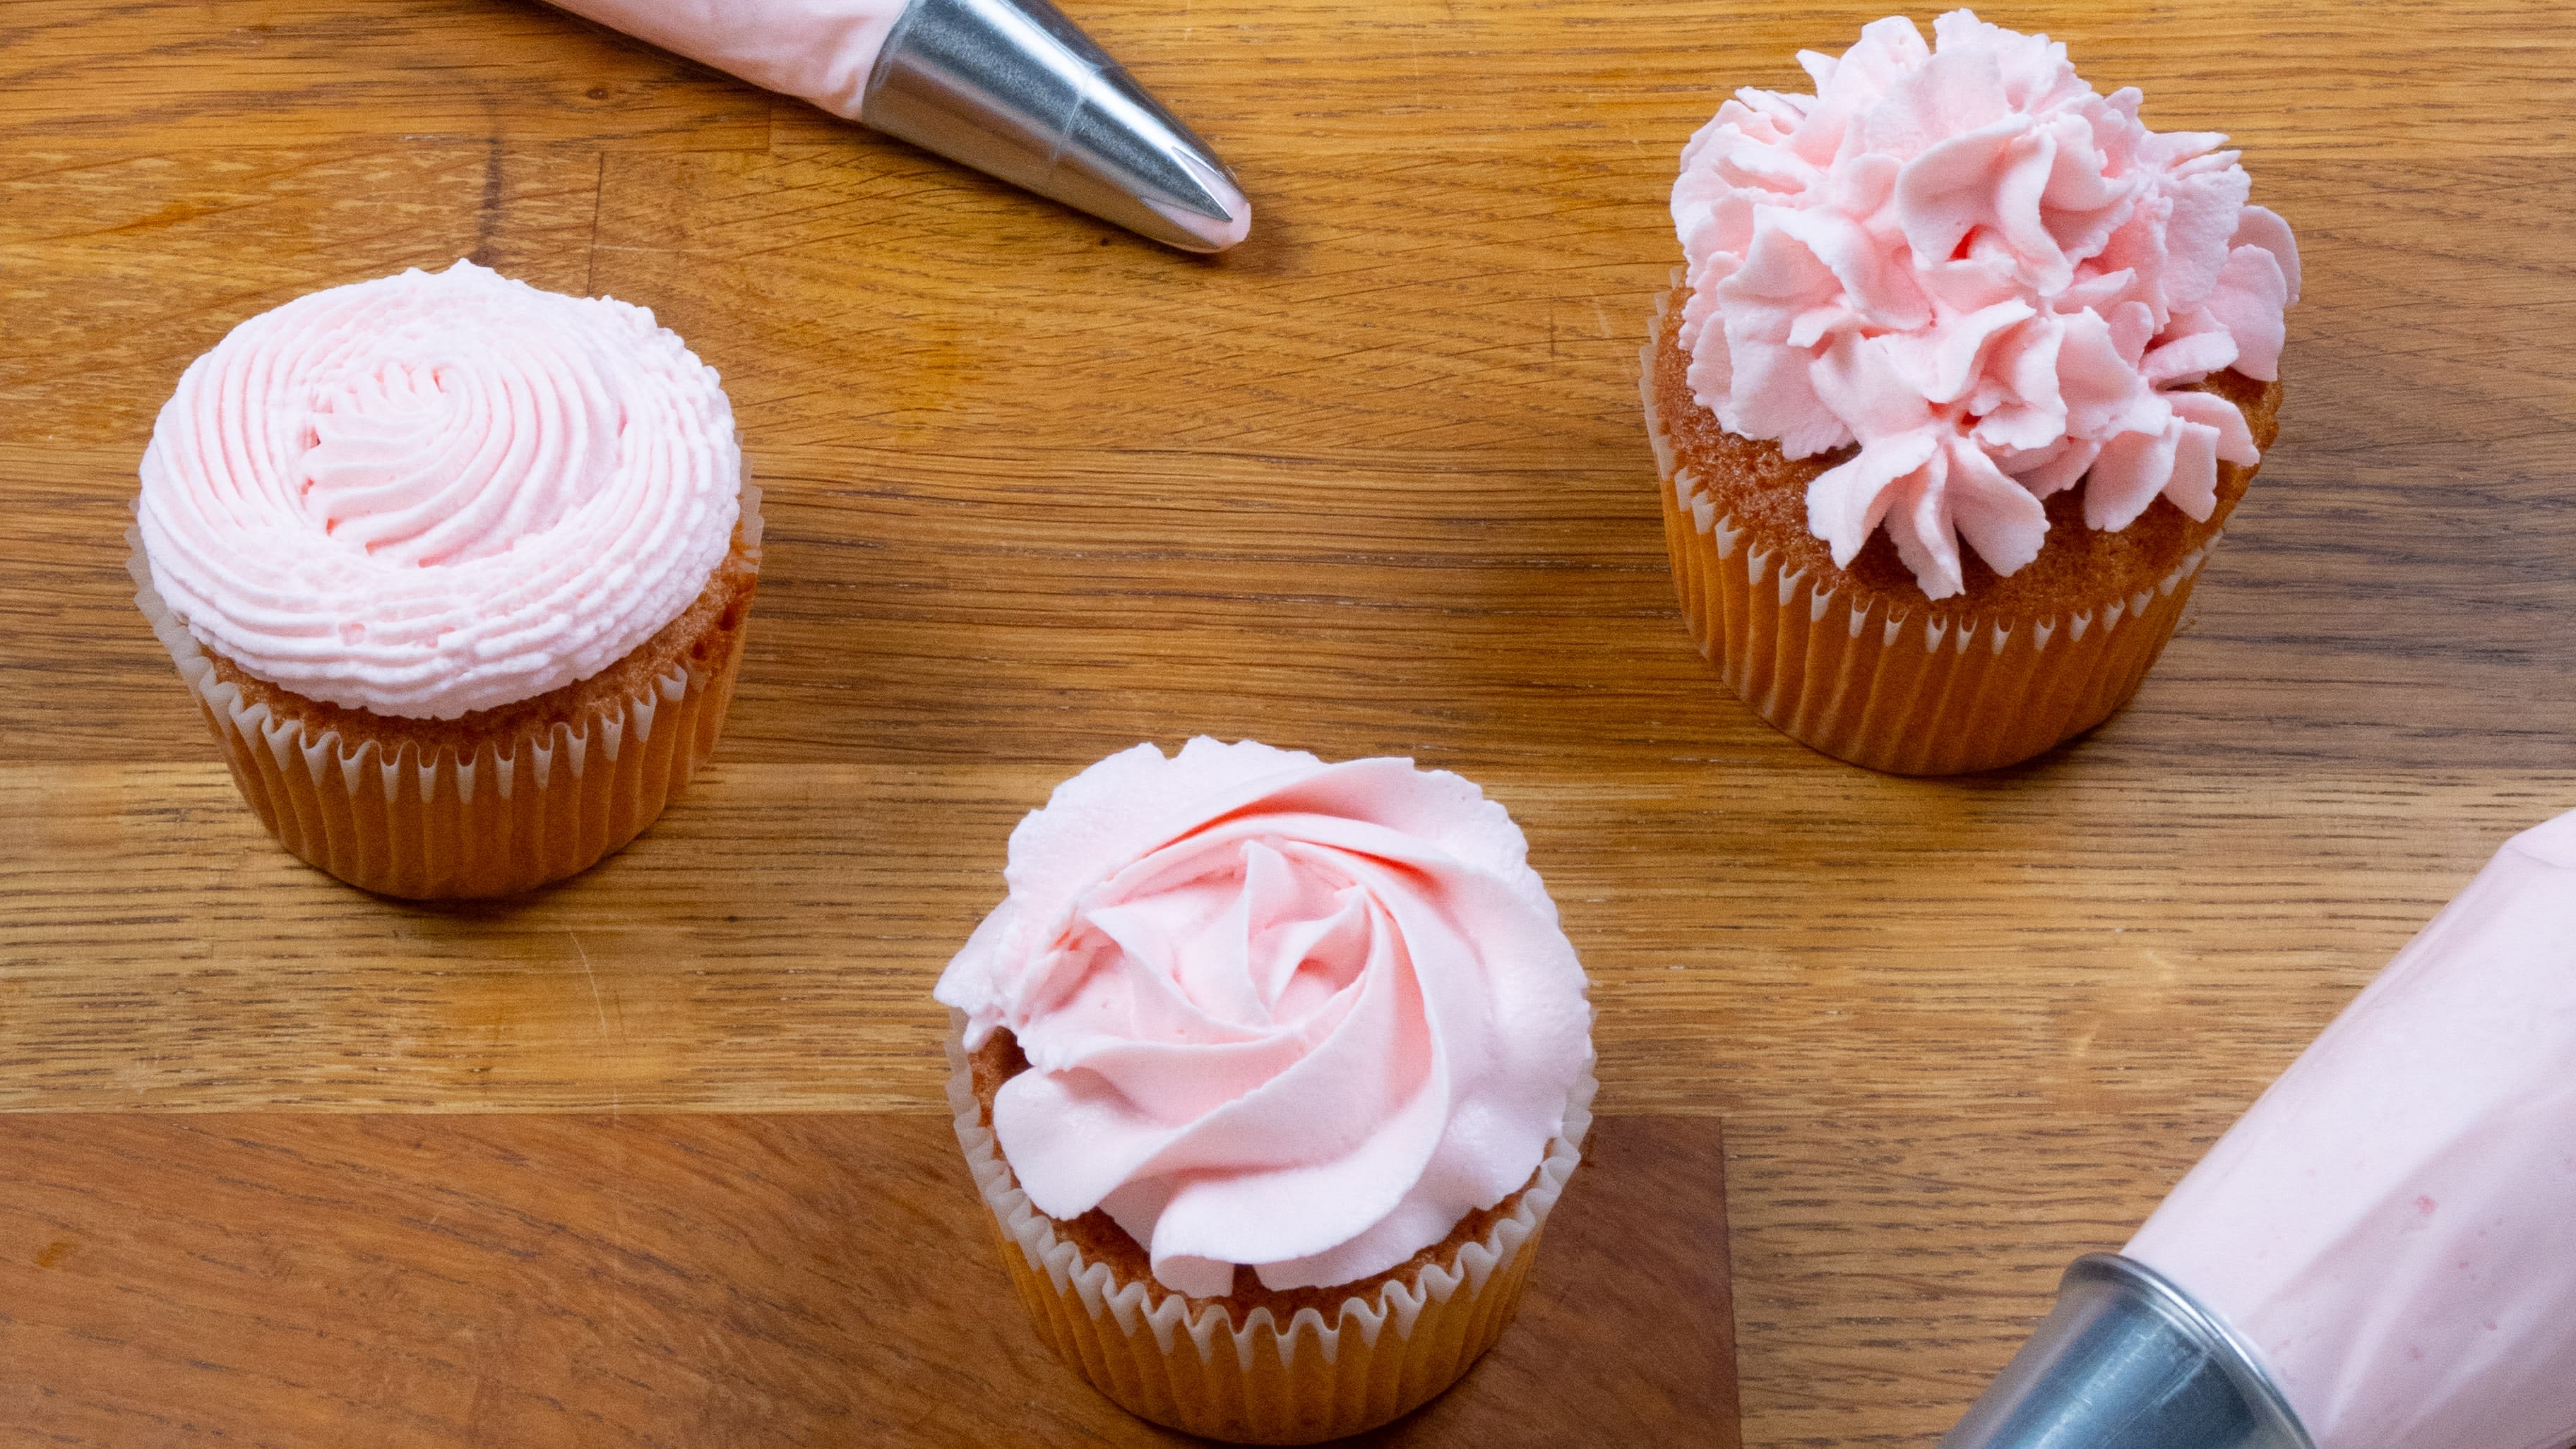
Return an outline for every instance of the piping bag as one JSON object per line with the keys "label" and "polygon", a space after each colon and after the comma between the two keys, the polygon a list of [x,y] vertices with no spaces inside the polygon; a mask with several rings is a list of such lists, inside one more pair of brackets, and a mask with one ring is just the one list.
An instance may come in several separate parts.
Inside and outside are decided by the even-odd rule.
{"label": "piping bag", "polygon": [[2054,1311],[1942,1445],[1951,1449],[2557,1449],[2576,1443],[2576,812],[2517,835],[2377,977],[2190,1172],[2120,1254],[2088,1254],[2068,1270]]}
{"label": "piping bag", "polygon": [[1048,0],[553,0],[559,7],[909,142],[1181,250],[1215,253],[1247,236],[1251,212],[1228,167]]}

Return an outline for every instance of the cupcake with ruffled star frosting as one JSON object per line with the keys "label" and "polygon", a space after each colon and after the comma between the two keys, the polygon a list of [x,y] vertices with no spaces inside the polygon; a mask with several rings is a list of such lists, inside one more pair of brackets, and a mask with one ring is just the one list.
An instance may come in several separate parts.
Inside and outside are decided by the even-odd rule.
{"label": "cupcake with ruffled star frosting", "polygon": [[1509,815],[1464,779],[1391,758],[1327,764],[1308,754],[1196,738],[1172,758],[1145,744],[1100,762],[1063,785],[1011,835],[1006,897],[955,956],[935,992],[953,1011],[951,1106],[1011,1275],[1043,1338],[1103,1392],[1141,1417],[1224,1440],[1299,1444],[1353,1433],[1411,1410],[1462,1375],[1508,1323],[1545,1223],[1578,1159],[1593,1090],[1587,981]]}
{"label": "cupcake with ruffled star frosting", "polygon": [[645,829],[713,751],[730,696],[760,563],[757,493],[746,486],[730,407],[715,373],[641,307],[549,293],[464,262],[312,293],[242,323],[184,372],[142,458],[132,566],[140,605],[183,674],[247,801],[282,843],[309,862],[366,889],[410,898],[505,895],[579,872]]}
{"label": "cupcake with ruffled star frosting", "polygon": [[2128,700],[2172,633],[2204,562],[2277,432],[2284,309],[2298,296],[2298,251],[2282,218],[2249,202],[2249,177],[2219,134],[2149,131],[2134,88],[2098,95],[2047,37],[2019,35],[1959,10],[1937,20],[1933,46],[1902,16],[1874,22],[1841,57],[1802,52],[1813,95],[1740,90],[1687,145],[1671,206],[1687,262],[1658,308],[1641,384],[1680,599],[1693,636],[1730,685],[1776,728],[1838,758],[1902,773],[1954,773],[2014,764],[2094,726]]}

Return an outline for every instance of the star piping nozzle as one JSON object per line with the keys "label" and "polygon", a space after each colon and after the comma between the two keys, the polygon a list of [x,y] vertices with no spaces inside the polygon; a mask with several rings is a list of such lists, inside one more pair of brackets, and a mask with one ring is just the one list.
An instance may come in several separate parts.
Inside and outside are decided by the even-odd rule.
{"label": "star piping nozzle", "polygon": [[1159,103],[1048,0],[913,0],[891,30],[868,78],[860,122],[1175,248],[1196,252],[1221,252],[1247,236],[1251,211],[1231,172],[1193,132]]}
{"label": "star piping nozzle", "polygon": [[2161,1275],[2130,1258],[2100,1252],[2076,1259],[2063,1276],[2056,1306],[1967,1415],[1940,1441],[1940,1449],[2316,1449],[2312,1439],[2254,1354],[2226,1324]]}

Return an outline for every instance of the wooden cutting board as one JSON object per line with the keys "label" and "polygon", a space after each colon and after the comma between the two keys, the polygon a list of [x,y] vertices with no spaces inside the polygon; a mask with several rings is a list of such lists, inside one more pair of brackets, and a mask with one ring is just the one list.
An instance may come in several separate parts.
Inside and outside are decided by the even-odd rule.
{"label": "wooden cutting board", "polygon": [[[924,1114],[401,1115],[67,1113],[0,1118],[0,1442],[119,1445],[313,1444],[690,1446],[1196,1442],[1128,1416],[1054,1359],[1023,1317],[947,1121]],[[1450,1393],[1361,1442],[1484,1449],[1527,1444],[1738,1443],[1720,1132],[1708,1118],[1598,1118],[1586,1157],[1551,1219],[1517,1321],[1494,1350]]]}

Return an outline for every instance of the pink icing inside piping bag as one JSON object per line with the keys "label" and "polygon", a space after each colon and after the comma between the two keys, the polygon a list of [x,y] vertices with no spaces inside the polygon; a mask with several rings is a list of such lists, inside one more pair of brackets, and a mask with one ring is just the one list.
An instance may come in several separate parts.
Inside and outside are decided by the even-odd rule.
{"label": "pink icing inside piping bag", "polygon": [[2123,529],[2160,496],[2202,521],[2214,512],[2218,463],[2260,461],[2247,424],[2233,404],[2191,386],[2224,367],[2272,381],[2300,275],[2295,244],[2280,217],[2246,202],[2250,182],[2218,134],[2148,132],[2133,88],[2101,98],[2075,74],[2060,44],[2003,30],[1962,9],[1935,21],[1936,50],[1901,16],[1874,22],[1841,58],[1802,51],[1814,96],[1742,89],[1686,147],[1671,204],[1692,290],[1680,331],[1694,396],[1734,433],[1776,441],[1794,459],[1858,444],[1859,452],[1810,484],[1809,527],[1845,566],[1882,526],[1928,597],[1945,598],[1965,588],[1960,541],[2006,576],[2038,556],[2048,524],[2040,500],[2082,482],[2088,527]]}
{"label": "pink icing inside piping bag", "polygon": [[2321,1449],[2557,1449],[2576,1440],[2576,812],[2517,835],[2316,1040],[2168,1197],[2124,1251],[2179,1284],[2251,1344]]}
{"label": "pink icing inside piping bag", "polygon": [[968,165],[1181,250],[1214,253],[1241,243],[1249,235],[1250,205],[1215,154],[1047,0],[554,0],[566,9]]}
{"label": "pink icing inside piping bag", "polygon": [[552,0],[557,6],[774,91],[803,99],[845,119],[858,120],[875,59],[910,0]]}
{"label": "pink icing inside piping bag", "polygon": [[1104,1208],[1151,1254],[1153,1275],[1169,1288],[1200,1296],[1226,1293],[1238,1264],[1275,1289],[1353,1282],[1392,1268],[1526,1183],[1563,1124],[1568,1095],[1591,1058],[1585,978],[1508,815],[1461,778],[1389,758],[1326,765],[1312,756],[1197,738],[1171,759],[1145,744],[1101,762],[1062,786],[1012,834],[1007,899],[979,927],[939,980],[936,998],[967,1013],[970,1047],[1007,1027],[1031,1065],[1000,1088],[994,1133],[1029,1199],[1058,1220]]}

